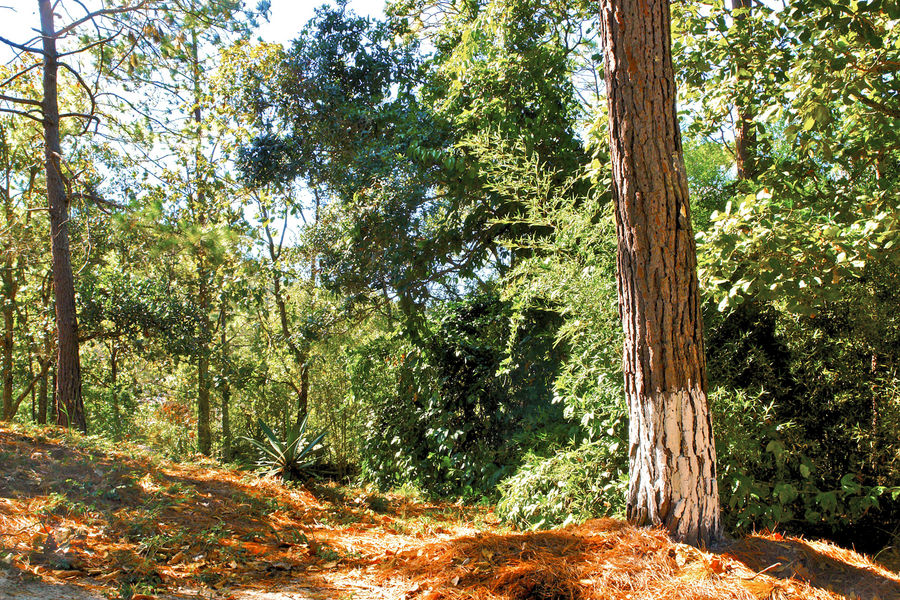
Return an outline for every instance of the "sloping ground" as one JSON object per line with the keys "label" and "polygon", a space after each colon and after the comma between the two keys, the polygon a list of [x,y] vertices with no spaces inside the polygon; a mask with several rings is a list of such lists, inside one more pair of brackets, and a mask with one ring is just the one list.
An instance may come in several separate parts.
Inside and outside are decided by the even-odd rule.
{"label": "sloping ground", "polygon": [[900,599],[900,576],[860,555],[828,544],[772,535],[747,537],[714,554],[671,542],[661,531],[634,528],[615,520],[597,520],[581,526],[545,532],[519,533],[501,530],[489,510],[412,502],[403,498],[328,487],[291,488],[212,464],[172,464],[132,446],[113,451],[88,438],[66,437],[53,430],[0,429],[0,596],[33,600],[123,598],[216,598],[275,600],[326,598],[479,599],[813,599],[863,598]]}

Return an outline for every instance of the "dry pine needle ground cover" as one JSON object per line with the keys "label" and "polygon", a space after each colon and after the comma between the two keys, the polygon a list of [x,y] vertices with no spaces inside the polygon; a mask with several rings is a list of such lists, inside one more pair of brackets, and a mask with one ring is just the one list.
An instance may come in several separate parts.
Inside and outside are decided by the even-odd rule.
{"label": "dry pine needle ground cover", "polygon": [[672,542],[660,531],[635,528],[607,518],[561,530],[521,533],[502,529],[489,510],[446,504],[423,504],[403,498],[321,485],[291,488],[210,463],[174,464],[129,445],[110,450],[97,441],[51,430],[0,428],[0,574],[17,581],[67,582],[110,598],[170,597],[189,588],[198,597],[249,598],[259,591],[302,587],[306,598],[346,598],[555,600],[620,599],[900,599],[900,575],[856,553],[828,544],[771,534],[746,537],[713,554]]}

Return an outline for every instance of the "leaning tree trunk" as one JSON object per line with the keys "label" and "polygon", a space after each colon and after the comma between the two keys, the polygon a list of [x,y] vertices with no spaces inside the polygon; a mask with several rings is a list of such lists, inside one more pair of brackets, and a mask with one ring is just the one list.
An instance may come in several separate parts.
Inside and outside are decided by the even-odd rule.
{"label": "leaning tree trunk", "polygon": [[43,82],[43,120],[46,176],[51,230],[52,266],[58,341],[58,357],[56,369],[57,424],[66,427],[74,426],[86,432],[86,422],[82,396],[78,333],[73,274],[71,264],[68,230],[69,213],[67,196],[62,175],[57,76],[59,66],[55,35],[54,16],[50,0],[39,0],[44,57]]}
{"label": "leaning tree trunk", "polygon": [[712,429],[706,394],[706,380],[695,249],[679,127],[676,114],[676,98],[671,53],[670,13],[668,0],[602,0],[601,5],[610,124],[610,140],[618,242],[617,273],[619,307],[625,334],[623,365],[630,423],[630,481],[627,500],[627,517],[632,523],[662,525],[678,540],[697,545],[707,545],[721,535]]}

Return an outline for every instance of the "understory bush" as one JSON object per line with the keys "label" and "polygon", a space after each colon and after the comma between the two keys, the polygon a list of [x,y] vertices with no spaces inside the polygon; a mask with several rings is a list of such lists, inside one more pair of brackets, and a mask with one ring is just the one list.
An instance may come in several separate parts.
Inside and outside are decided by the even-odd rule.
{"label": "understory bush", "polygon": [[881,270],[842,285],[836,298],[819,304],[813,314],[795,314],[779,303],[748,303],[722,314],[707,310],[709,364],[721,493],[725,522],[735,534],[764,527],[829,538],[841,543],[853,543],[862,550],[877,550],[897,535],[897,521],[900,514],[900,439],[895,435],[900,421],[900,386],[895,358],[900,350],[900,306],[890,290],[896,288],[897,274]]}
{"label": "understory bush", "polygon": [[563,420],[561,407],[552,403],[550,384],[558,361],[552,347],[552,337],[544,333],[554,327],[551,317],[534,311],[525,323],[512,322],[509,304],[492,295],[484,294],[437,306],[430,314],[427,331],[414,340],[412,335],[397,332],[379,336],[354,352],[350,365],[351,392],[356,400],[368,408],[367,436],[361,447],[363,477],[383,488],[412,484],[430,496],[474,498],[492,494],[501,478],[511,473],[535,438],[567,439],[569,431],[558,429]]}
{"label": "understory bush", "polygon": [[501,498],[497,505],[498,517],[523,529],[533,529],[564,526],[600,516],[620,515],[624,513],[624,502],[628,479],[628,466],[625,451],[627,441],[610,443],[609,438],[559,450],[549,457],[532,454],[527,455],[516,473],[502,482],[499,487]]}

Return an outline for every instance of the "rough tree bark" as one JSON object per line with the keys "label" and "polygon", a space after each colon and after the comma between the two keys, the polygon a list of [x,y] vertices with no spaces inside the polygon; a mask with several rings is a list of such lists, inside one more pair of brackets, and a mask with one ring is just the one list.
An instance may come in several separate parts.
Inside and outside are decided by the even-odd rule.
{"label": "rough tree bark", "polygon": [[600,5],[605,47],[605,73],[608,97],[613,185],[618,240],[617,277],[620,313],[625,333],[623,366],[630,422],[630,481],[627,500],[627,518],[634,523],[666,526],[674,538],[695,545],[709,545],[721,535],[712,426],[706,398],[706,378],[694,240],[680,134],[676,112],[676,96],[671,55],[670,9],[668,0],[603,0]]}
{"label": "rough tree bark", "polygon": [[68,228],[69,212],[68,200],[62,174],[60,132],[60,115],[58,103],[58,84],[57,79],[59,66],[53,11],[50,0],[39,0],[44,60],[43,65],[43,99],[42,103],[46,176],[52,243],[53,279],[58,340],[58,355],[56,370],[57,424],[66,427],[76,427],[86,433],[86,421],[82,396],[78,331],[73,274],[71,263]]}

